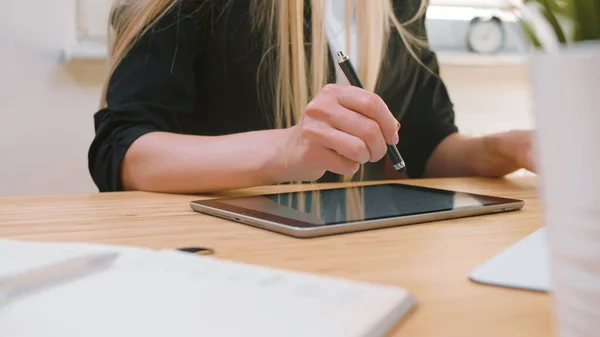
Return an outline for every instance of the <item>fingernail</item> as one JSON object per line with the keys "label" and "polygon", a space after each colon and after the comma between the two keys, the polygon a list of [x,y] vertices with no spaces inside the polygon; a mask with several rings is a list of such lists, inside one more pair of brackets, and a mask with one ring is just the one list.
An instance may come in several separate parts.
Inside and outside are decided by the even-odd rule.
{"label": "fingernail", "polygon": [[396,120],[397,126],[397,131],[399,131],[401,126],[399,122],[397,121]]}
{"label": "fingernail", "polygon": [[399,141],[399,137],[397,133],[394,133],[392,137],[392,143],[393,145],[397,145]]}

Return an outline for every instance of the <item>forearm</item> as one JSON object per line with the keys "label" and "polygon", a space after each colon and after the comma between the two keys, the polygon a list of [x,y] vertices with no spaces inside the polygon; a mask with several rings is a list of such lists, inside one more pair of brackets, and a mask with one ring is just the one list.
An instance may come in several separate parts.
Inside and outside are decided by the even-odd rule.
{"label": "forearm", "polygon": [[128,190],[139,190],[174,193],[200,193],[272,184],[278,182],[275,173],[278,169],[274,160],[283,130],[268,130],[221,136],[202,136],[184,135],[160,132],[149,133],[136,140],[130,147],[123,161],[121,177],[124,188]]}
{"label": "forearm", "polygon": [[497,177],[505,174],[500,169],[490,164],[492,159],[495,155],[493,148],[488,137],[472,137],[455,133],[445,138],[434,150],[427,163],[424,176],[429,177],[447,177],[478,176]]}

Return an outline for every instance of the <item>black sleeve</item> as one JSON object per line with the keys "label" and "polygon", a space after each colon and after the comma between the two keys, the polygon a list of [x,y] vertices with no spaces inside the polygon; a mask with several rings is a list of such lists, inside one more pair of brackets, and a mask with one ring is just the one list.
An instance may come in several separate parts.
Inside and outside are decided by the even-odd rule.
{"label": "black sleeve", "polygon": [[[412,178],[422,177],[428,160],[439,143],[449,135],[458,131],[455,121],[455,117],[452,103],[445,85],[440,77],[439,67],[436,55],[432,50],[425,48],[417,48],[415,51],[423,65],[412,59],[407,61],[411,68],[415,69],[413,78],[409,80],[413,93],[411,101],[408,105],[405,113],[401,120],[402,127],[399,133],[400,142],[398,147],[407,164],[407,175]],[[425,42],[427,37],[424,16],[407,28],[411,33]],[[404,18],[413,17],[406,13],[414,14],[419,1],[413,1],[414,7],[406,6],[408,0],[402,7]]]}
{"label": "black sleeve", "polygon": [[199,51],[199,24],[192,7],[181,1],[174,6],[143,35],[135,43],[110,78],[107,89],[107,106],[94,114],[95,136],[88,151],[88,167],[93,180],[101,192],[122,190],[120,175],[122,161],[130,145],[138,138],[147,133],[158,131],[178,133],[181,129],[177,118],[179,114],[191,113],[194,105],[194,79],[193,63]]}

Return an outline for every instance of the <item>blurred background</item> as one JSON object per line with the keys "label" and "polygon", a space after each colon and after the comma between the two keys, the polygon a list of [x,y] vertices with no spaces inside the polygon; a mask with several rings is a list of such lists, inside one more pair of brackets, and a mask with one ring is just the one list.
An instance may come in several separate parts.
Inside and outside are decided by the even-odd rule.
{"label": "blurred background", "polygon": [[[28,1],[0,1],[0,49],[2,53],[0,65],[0,150],[2,161],[0,168],[0,196],[85,193],[97,191],[87,171],[87,149],[93,137],[93,115],[97,109],[105,71],[106,19],[112,0],[32,0]],[[509,0],[430,0],[431,5],[427,15],[427,23],[431,45],[438,52],[443,76],[455,105],[458,127],[466,134],[478,135],[517,128],[532,128],[532,123],[527,72],[524,55],[528,48],[518,28],[514,9],[506,9]]]}

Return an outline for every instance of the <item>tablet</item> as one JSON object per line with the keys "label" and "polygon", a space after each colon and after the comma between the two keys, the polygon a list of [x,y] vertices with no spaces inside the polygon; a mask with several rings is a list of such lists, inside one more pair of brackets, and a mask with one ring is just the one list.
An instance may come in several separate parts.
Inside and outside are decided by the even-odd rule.
{"label": "tablet", "polygon": [[211,215],[295,237],[304,238],[360,231],[463,217],[519,210],[524,206],[524,201],[520,200],[408,185],[399,183],[384,183],[371,185],[324,189],[253,196],[233,197],[193,201],[189,204],[194,211]]}

